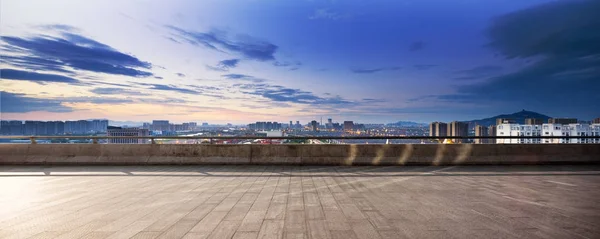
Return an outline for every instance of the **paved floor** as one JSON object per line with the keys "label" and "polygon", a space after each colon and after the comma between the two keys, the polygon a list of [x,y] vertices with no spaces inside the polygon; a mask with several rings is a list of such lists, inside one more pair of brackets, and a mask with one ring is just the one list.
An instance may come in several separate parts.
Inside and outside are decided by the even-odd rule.
{"label": "paved floor", "polygon": [[269,166],[103,167],[23,167],[1,166],[0,171],[0,238],[339,238],[343,239],[360,238],[600,238],[600,166],[408,167],[316,167]]}

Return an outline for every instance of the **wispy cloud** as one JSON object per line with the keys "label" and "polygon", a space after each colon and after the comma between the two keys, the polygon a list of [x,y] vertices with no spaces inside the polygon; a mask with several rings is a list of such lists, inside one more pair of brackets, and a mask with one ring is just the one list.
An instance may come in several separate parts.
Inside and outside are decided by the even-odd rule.
{"label": "wispy cloud", "polygon": [[239,59],[227,59],[229,60],[224,60],[220,61],[214,66],[207,65],[207,68],[211,70],[224,72],[228,71],[233,68],[237,67],[237,66],[241,60]]}
{"label": "wispy cloud", "polygon": [[239,89],[243,93],[260,96],[272,101],[315,105],[334,105],[353,104],[353,102],[344,99],[338,96],[330,97],[321,97],[317,96],[311,92],[305,91],[298,89],[294,89],[276,85],[262,83],[260,84],[234,84],[233,87]]}
{"label": "wispy cloud", "polygon": [[90,92],[101,95],[128,95],[141,96],[145,96],[149,95],[149,94],[138,91],[127,89],[121,88],[101,87],[99,88],[95,88],[91,90],[90,91]]}
{"label": "wispy cloud", "polygon": [[142,83],[139,85],[148,86],[153,90],[168,91],[179,93],[197,95],[201,93],[197,91],[185,88],[182,88],[171,85],[157,84],[152,84]]}
{"label": "wispy cloud", "polygon": [[414,65],[414,69],[415,68],[418,70],[428,70],[433,68],[437,66],[438,65],[426,64],[416,64],[418,65]]}
{"label": "wispy cloud", "polygon": [[123,53],[107,45],[75,33],[65,32],[69,28],[65,26],[60,26],[61,31],[58,37],[44,35],[40,35],[30,38],[25,38],[9,36],[2,36],[1,39],[4,42],[3,49],[9,57],[5,62],[10,65],[25,68],[31,70],[45,70],[61,72],[63,73],[72,71],[72,69],[116,75],[123,75],[135,77],[147,77],[152,75],[152,73],[137,69],[151,69],[152,65],[137,58],[131,55]]}
{"label": "wispy cloud", "polygon": [[349,18],[352,16],[349,14],[342,14],[336,11],[330,9],[324,8],[320,8],[322,9],[316,9],[313,13],[313,14],[308,17],[308,19],[313,20],[323,19],[334,20],[339,20]]}
{"label": "wispy cloud", "polygon": [[384,71],[396,71],[402,69],[402,67],[397,67],[389,67],[371,68],[354,68],[350,69],[353,73],[362,74],[370,74],[379,72]]}
{"label": "wispy cloud", "polygon": [[12,93],[10,92],[0,91],[0,112],[7,113],[23,113],[37,111],[60,112],[69,112],[74,111],[69,107],[62,105],[60,100],[29,97],[24,94]]}
{"label": "wispy cloud", "polygon": [[253,76],[241,74],[226,74],[221,76],[224,77],[224,78],[232,80],[243,80],[250,81],[256,83],[260,83],[266,81],[263,79],[257,78]]}
{"label": "wispy cloud", "polygon": [[79,84],[80,81],[70,77],[60,75],[39,73],[12,69],[0,69],[0,79],[17,80],[28,81],[40,83],[44,83],[51,82],[58,83]]}
{"label": "wispy cloud", "polygon": [[288,68],[288,70],[293,71],[297,70],[300,68],[298,67],[302,65],[302,62],[298,61],[294,62],[282,61],[277,61],[273,62],[273,65],[277,67],[281,67]]}
{"label": "wispy cloud", "polygon": [[261,40],[248,35],[243,35],[239,34],[231,37],[227,32],[219,30],[214,30],[207,32],[188,31],[174,26],[168,26],[166,27],[174,31],[176,36],[181,39],[181,41],[198,46],[203,46],[215,50],[238,54],[248,59],[260,61],[266,61],[275,60],[274,55],[279,47],[267,41]]}

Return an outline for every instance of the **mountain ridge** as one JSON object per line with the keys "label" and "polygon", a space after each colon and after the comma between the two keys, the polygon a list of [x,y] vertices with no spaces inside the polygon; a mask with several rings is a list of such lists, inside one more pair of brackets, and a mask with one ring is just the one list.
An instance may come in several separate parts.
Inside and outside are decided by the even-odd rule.
{"label": "mountain ridge", "polygon": [[515,120],[515,122],[520,124],[524,124],[526,118],[533,118],[542,119],[545,123],[552,117],[547,115],[523,109],[522,111],[517,112],[510,114],[502,114],[487,118],[473,120],[467,121],[462,121],[469,123],[470,128],[476,125],[488,126],[495,125],[497,119],[501,118],[505,118]]}

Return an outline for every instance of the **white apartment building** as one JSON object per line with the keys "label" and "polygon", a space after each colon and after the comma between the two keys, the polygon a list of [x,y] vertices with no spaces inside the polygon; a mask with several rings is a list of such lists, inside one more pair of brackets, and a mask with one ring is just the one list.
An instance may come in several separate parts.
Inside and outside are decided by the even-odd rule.
{"label": "white apartment building", "polygon": [[[600,136],[600,124],[583,124],[579,123],[573,124],[556,124],[546,123],[542,125],[525,125],[510,123],[506,123],[497,125],[496,132],[496,136]],[[496,143],[501,144],[545,143],[600,143],[600,139],[594,139],[574,138],[570,139],[560,138],[554,138],[552,139],[496,139]]]}
{"label": "white apartment building", "polygon": [[[496,129],[496,136],[540,136],[542,133],[542,125],[525,125],[510,123],[505,123],[497,126]],[[541,143],[541,139],[496,139],[496,143],[501,144],[534,144]]]}
{"label": "white apartment building", "polygon": [[[546,123],[542,125],[542,136],[566,136],[568,129],[568,125]],[[560,138],[555,138],[551,139],[543,139],[543,143],[566,143],[568,142],[564,139]]]}

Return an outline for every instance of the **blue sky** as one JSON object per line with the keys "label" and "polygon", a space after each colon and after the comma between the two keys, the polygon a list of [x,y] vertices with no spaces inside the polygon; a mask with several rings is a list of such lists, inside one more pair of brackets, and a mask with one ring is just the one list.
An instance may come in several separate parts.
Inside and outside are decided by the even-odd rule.
{"label": "blue sky", "polygon": [[335,121],[352,120],[363,122],[466,120],[527,109],[557,117],[574,117],[589,119],[600,117],[600,35],[593,29],[600,29],[600,2],[590,0],[553,1],[543,0],[506,1],[502,0],[397,0],[383,1],[345,0],[277,1],[273,0],[203,1],[80,1],[4,0],[0,4],[1,51],[2,119],[24,119],[59,120],[94,118],[107,118],[114,120],[148,121],[154,119],[169,119],[176,122],[197,121],[243,123],[260,120],[287,122],[333,117]]}

